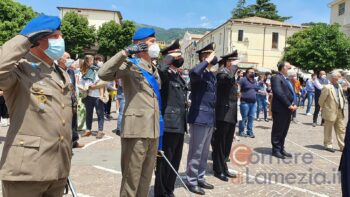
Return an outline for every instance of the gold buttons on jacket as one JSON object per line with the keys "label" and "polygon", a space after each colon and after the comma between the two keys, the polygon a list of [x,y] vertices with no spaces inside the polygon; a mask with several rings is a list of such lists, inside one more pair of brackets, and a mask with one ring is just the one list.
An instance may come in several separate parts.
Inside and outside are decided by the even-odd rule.
{"label": "gold buttons on jacket", "polygon": [[61,141],[65,140],[64,139],[64,136],[61,135],[59,139]]}
{"label": "gold buttons on jacket", "polygon": [[65,108],[65,104],[61,103],[62,110],[63,109]]}
{"label": "gold buttons on jacket", "polygon": [[64,120],[62,120],[62,125],[65,126],[66,121]]}
{"label": "gold buttons on jacket", "polygon": [[22,146],[24,145],[24,141],[20,141],[19,143],[21,147]]}

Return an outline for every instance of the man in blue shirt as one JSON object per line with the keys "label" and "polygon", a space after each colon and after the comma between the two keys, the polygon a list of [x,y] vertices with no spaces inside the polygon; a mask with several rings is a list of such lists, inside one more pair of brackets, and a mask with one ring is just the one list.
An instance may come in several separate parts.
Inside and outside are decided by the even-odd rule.
{"label": "man in blue shirt", "polygon": [[[245,137],[248,136],[252,138],[256,138],[253,132],[253,126],[254,116],[256,113],[256,94],[258,89],[256,80],[254,79],[255,75],[255,72],[253,68],[251,68],[246,71],[246,76],[241,79],[238,84],[239,84],[241,93],[240,103],[240,112],[242,117],[242,121],[240,121],[239,126],[239,136]],[[244,134],[244,130],[247,125],[247,134],[248,135]]]}

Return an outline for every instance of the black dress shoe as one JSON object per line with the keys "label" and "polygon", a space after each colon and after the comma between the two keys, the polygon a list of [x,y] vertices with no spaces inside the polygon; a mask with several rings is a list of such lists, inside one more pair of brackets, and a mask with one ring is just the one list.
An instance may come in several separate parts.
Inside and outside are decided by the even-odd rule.
{"label": "black dress shoe", "polygon": [[198,186],[205,189],[214,189],[214,186],[210,184],[205,181],[198,181]]}
{"label": "black dress shoe", "polygon": [[238,176],[235,174],[231,173],[228,171],[227,170],[224,174],[228,177],[231,178],[235,178]]}
{"label": "black dress shoe", "polygon": [[283,156],[291,158],[292,156],[293,155],[289,153],[284,150],[282,150],[281,153]]}
{"label": "black dress shoe", "polygon": [[281,154],[283,153],[278,152],[274,152],[273,151],[272,156],[274,156],[280,159],[285,159],[285,156]]}
{"label": "black dress shoe", "polygon": [[171,194],[167,194],[167,197],[175,197],[175,196],[172,192]]}
{"label": "black dress shoe", "polygon": [[223,181],[228,182],[228,178],[226,177],[224,173],[215,173],[214,171],[214,176],[219,179]]}
{"label": "black dress shoe", "polygon": [[325,147],[325,150],[333,153],[336,151],[332,148],[329,148]]}
{"label": "black dress shoe", "polygon": [[187,187],[189,190],[190,191],[193,193],[201,195],[205,195],[205,192],[201,187],[197,186],[187,185]]}

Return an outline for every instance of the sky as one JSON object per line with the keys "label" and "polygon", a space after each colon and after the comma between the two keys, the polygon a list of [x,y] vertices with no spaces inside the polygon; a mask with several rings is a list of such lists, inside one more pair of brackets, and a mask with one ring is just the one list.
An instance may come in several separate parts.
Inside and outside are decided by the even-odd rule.
{"label": "sky", "polygon": [[[32,7],[36,12],[59,16],[57,6],[68,7],[91,8],[114,10],[120,11],[124,20],[131,20],[141,24],[146,24],[166,28],[180,27],[178,28],[193,27],[215,28],[220,25],[230,18],[232,9],[236,6],[237,0],[147,0],[60,0],[16,0],[19,2]],[[312,22],[324,22],[328,23],[330,19],[330,9],[328,5],[332,0],[272,0],[277,6],[280,16],[293,16],[287,23],[298,24]],[[256,0],[247,0],[248,5]]]}

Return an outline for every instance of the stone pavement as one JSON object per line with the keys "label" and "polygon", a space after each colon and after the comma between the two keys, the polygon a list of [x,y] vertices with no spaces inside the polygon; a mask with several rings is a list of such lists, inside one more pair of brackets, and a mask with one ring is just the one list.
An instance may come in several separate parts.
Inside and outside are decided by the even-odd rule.
{"label": "stone pavement", "polygon": [[[332,153],[323,150],[323,127],[319,126],[315,127],[311,127],[312,117],[300,113],[297,118],[301,122],[297,124],[292,123],[286,141],[286,149],[293,154],[293,159],[288,159],[283,161],[270,157],[271,148],[270,141],[270,137],[272,121],[267,123],[263,121],[254,123],[254,131],[257,138],[241,138],[235,141],[231,160],[228,164],[232,171],[238,173],[238,178],[232,179],[228,182],[223,182],[212,176],[212,162],[209,158],[206,178],[208,182],[215,185],[215,190],[206,190],[206,196],[250,196],[254,197],[267,196],[295,196],[299,197],[306,196],[341,196],[341,191],[339,177],[337,170],[341,154],[339,151]],[[106,137],[97,141],[95,137],[81,138],[80,142],[86,144],[85,149],[75,149],[72,164],[71,177],[80,197],[118,197],[121,180],[120,155],[120,138],[110,131],[116,127],[115,111],[111,115],[115,118],[110,121],[105,121],[105,125]],[[180,173],[183,177],[186,167],[189,136],[186,136],[180,169]],[[178,180],[176,186],[175,195],[180,197],[189,195]],[[7,128],[0,128],[0,148],[2,149],[4,138],[6,134]],[[149,196],[153,196],[153,179],[149,194]],[[334,148],[339,149],[334,137]],[[97,122],[94,121],[93,129],[97,129]],[[299,111],[304,113],[304,109]]]}

